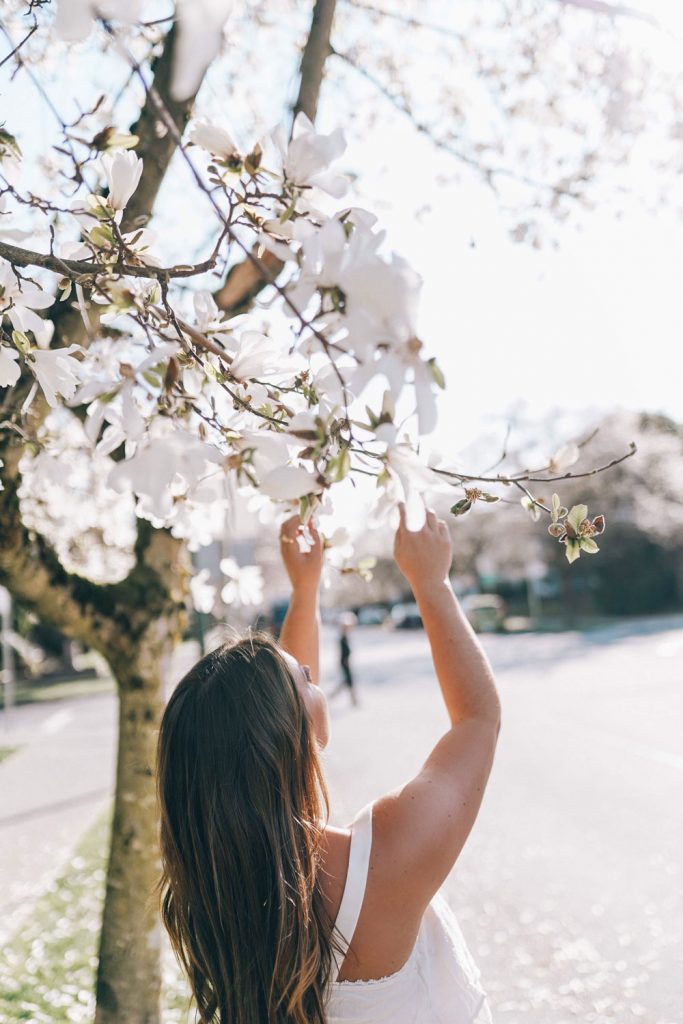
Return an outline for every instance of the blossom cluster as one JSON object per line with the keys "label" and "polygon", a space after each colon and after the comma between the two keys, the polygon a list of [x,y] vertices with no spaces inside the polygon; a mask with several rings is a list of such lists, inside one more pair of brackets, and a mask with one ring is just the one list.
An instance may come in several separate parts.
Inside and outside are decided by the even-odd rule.
{"label": "blossom cluster", "polygon": [[[77,407],[83,412],[85,437],[100,458],[111,458],[106,487],[134,497],[137,514],[187,540],[192,549],[210,543],[224,528],[226,510],[244,495],[259,519],[298,505],[303,519],[330,512],[330,491],[354,473],[374,478],[376,499],[369,522],[382,522],[403,500],[412,529],[424,522],[426,491],[463,485],[465,496],[451,510],[461,516],[477,503],[499,500],[437,458],[420,456],[419,441],[436,426],[437,393],[445,384],[440,368],[418,334],[421,278],[403,257],[391,251],[373,213],[345,201],[349,183],[338,167],[346,146],[341,129],[324,135],[299,113],[290,137],[282,127],[247,150],[240,150],[226,126],[203,119],[192,124],[179,150],[214,218],[214,251],[206,263],[165,268],[153,233],[125,219],[146,169],[134,136],[107,126],[97,133],[95,164],[88,155],[89,178],[80,173],[77,191],[51,221],[51,261],[36,260],[37,274],[0,256],[0,388],[16,387],[23,371],[32,374],[49,407]],[[236,256],[268,278],[268,286],[249,314],[231,315],[220,310],[205,271],[228,267]],[[42,314],[58,296],[82,314],[87,342],[69,343]],[[20,147],[6,132],[0,150],[0,176],[13,183],[7,194],[20,201]],[[225,569],[224,600],[258,592],[253,578]],[[94,7],[61,0],[61,31],[68,7],[74,34],[84,33]],[[346,536],[327,537],[332,563],[347,572],[352,555]],[[551,472],[560,472],[579,458],[577,446],[565,446],[548,464]],[[2,195],[0,237],[13,238],[12,213]],[[207,590],[197,583],[198,601],[208,603]],[[543,505],[531,498],[533,512]]]}
{"label": "blossom cluster", "polygon": [[83,347],[52,338],[52,323],[38,314],[54,303],[54,278],[32,279],[5,260],[0,260],[0,315],[5,328],[0,346],[0,387],[12,387],[19,380],[22,360],[52,408],[61,403],[86,409],[85,434],[99,454],[119,453],[109,475],[110,488],[135,495],[138,513],[195,545],[207,543],[221,531],[225,510],[238,491],[288,505],[299,502],[304,516],[330,509],[326,497],[332,486],[358,470],[376,477],[379,514],[406,499],[417,523],[425,513],[420,492],[438,482],[394,421],[396,402],[408,394],[406,410],[416,414],[417,434],[432,431],[436,418],[435,391],[444,382],[417,335],[416,320],[421,279],[400,256],[386,251],[385,238],[369,211],[340,204],[348,184],[333,165],[344,152],[343,133],[319,134],[304,115],[298,115],[290,141],[280,130],[249,154],[240,154],[223,127],[199,121],[189,132],[190,153],[204,153],[205,172],[223,195],[222,222],[236,232],[250,232],[261,252],[267,249],[284,265],[271,300],[246,316],[224,317],[208,289],[183,293],[172,283],[163,300],[158,278],[126,275],[124,267],[159,267],[148,231],[121,231],[122,218],[143,174],[143,160],[131,149],[131,136],[114,136],[99,165],[103,192],[76,195],[70,210],[81,241],[58,240],[56,250],[63,260],[88,260],[95,267],[87,303],[79,276],[58,281],[62,297],[72,296],[91,329],[94,317],[101,335]]}

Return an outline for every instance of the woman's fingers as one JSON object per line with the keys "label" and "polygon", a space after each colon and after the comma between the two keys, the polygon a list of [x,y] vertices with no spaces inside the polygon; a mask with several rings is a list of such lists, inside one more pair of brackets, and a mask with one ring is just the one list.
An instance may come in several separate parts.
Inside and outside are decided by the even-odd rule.
{"label": "woman's fingers", "polygon": [[283,521],[280,527],[280,540],[285,543],[290,543],[295,540],[300,524],[300,518],[298,513]]}
{"label": "woman's fingers", "polygon": [[430,508],[426,510],[426,522],[428,526],[432,529],[436,528],[437,522],[437,517],[435,511]]}
{"label": "woman's fingers", "polygon": [[398,502],[398,506],[400,521],[400,527],[405,529],[406,525],[406,507],[404,502]]}

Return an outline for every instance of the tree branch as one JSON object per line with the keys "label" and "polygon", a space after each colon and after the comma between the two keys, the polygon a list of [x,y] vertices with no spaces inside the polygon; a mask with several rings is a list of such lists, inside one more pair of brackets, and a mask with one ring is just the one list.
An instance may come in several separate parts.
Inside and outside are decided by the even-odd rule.
{"label": "tree branch", "polygon": [[[122,222],[122,231],[128,231],[148,221],[151,215],[160,188],[176,149],[176,140],[164,127],[153,104],[147,96],[139,117],[129,131],[140,139],[136,149],[136,154],[144,159],[143,173],[137,188],[126,208]],[[154,87],[164,99],[167,110],[181,137],[190,117],[196,94],[181,102],[174,101],[171,94],[171,81],[178,28],[174,23],[165,38],[162,52],[151,65]]]}
{"label": "tree branch", "polygon": [[217,260],[217,254],[199,264],[191,265],[178,265],[166,268],[161,268],[144,264],[136,265],[117,262],[105,264],[83,260],[64,259],[51,254],[42,254],[0,241],[0,255],[14,265],[25,267],[32,266],[47,269],[66,277],[77,279],[113,274],[148,279],[165,280],[173,278],[187,278],[205,273],[215,267]]}
{"label": "tree branch", "polygon": [[632,442],[627,453],[613,459],[606,464],[580,473],[569,472],[547,476],[539,476],[547,470],[527,471],[511,475],[501,474],[494,476],[464,474],[453,471],[432,467],[432,471],[438,475],[464,482],[476,482],[506,484],[516,484],[522,481],[533,483],[544,483],[587,478],[606,471],[623,462],[636,454],[637,450],[636,444]]}
{"label": "tree branch", "polygon": [[303,50],[300,68],[300,84],[298,96],[294,108],[294,116],[303,111],[312,122],[315,121],[326,59],[330,53],[331,34],[337,0],[316,0],[313,12],[311,25],[306,43]]}

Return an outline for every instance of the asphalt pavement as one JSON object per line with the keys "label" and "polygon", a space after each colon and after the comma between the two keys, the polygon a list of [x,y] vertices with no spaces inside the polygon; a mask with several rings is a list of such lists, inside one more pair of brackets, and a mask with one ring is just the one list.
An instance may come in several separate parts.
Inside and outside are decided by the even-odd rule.
{"label": "asphalt pavement", "polygon": [[[683,683],[683,617],[621,624],[587,634],[492,636],[484,640],[497,673],[503,704],[503,723],[497,760],[479,820],[446,887],[489,992],[496,1022],[507,1024],[683,1024]],[[108,800],[113,780],[116,703],[112,697],[93,697],[41,707],[20,707],[4,730],[0,714],[0,744],[22,746],[0,766],[0,940],[15,928]],[[422,632],[399,633],[372,628],[354,631],[352,663],[359,683],[360,707],[352,709],[344,692],[332,701],[333,737],[325,756],[335,822],[348,822],[367,801],[396,786],[415,773],[447,723]],[[331,688],[337,681],[335,636],[325,633],[324,679]]]}

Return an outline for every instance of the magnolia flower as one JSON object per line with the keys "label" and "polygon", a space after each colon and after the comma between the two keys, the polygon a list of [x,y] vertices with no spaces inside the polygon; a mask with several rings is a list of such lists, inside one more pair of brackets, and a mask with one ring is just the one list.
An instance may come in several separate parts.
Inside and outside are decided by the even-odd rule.
{"label": "magnolia flower", "polygon": [[316,474],[312,473],[300,466],[280,466],[266,474],[260,481],[260,490],[274,500],[294,500],[308,494],[320,491],[321,487]]}
{"label": "magnolia flower", "polygon": [[107,153],[102,156],[102,164],[107,180],[109,191],[108,202],[117,211],[124,209],[138,185],[143,169],[143,160],[130,150],[118,150],[111,153]]}
{"label": "magnolia flower", "polygon": [[223,558],[220,563],[220,570],[226,577],[228,581],[221,591],[221,598],[225,604],[245,606],[262,604],[263,596],[263,580],[260,567],[256,565],[240,566],[231,558]]}
{"label": "magnolia flower", "polygon": [[140,444],[132,457],[114,466],[109,477],[109,486],[118,491],[132,490],[140,499],[141,510],[157,520],[164,522],[172,512],[175,497],[189,493],[222,457],[217,449],[176,426],[172,433],[147,439]]}
{"label": "magnolia flower", "polygon": [[53,324],[37,315],[33,310],[46,308],[54,303],[54,297],[49,295],[36,285],[30,282],[18,280],[9,262],[0,257],[0,323],[3,316],[7,316],[15,330],[21,332],[32,331],[38,344],[47,345],[53,333]]}
{"label": "magnolia flower", "polygon": [[0,345],[0,387],[4,387],[13,386],[18,380],[21,374],[21,369],[18,362],[19,354],[16,350],[4,345]]}
{"label": "magnolia flower", "polygon": [[284,133],[281,129],[276,134],[275,142],[283,155],[283,168],[285,180],[297,187],[316,186],[336,198],[343,196],[348,187],[348,180],[340,175],[328,172],[329,165],[344,153],[346,146],[344,135],[340,127],[328,135],[317,134],[310,120],[304,113],[300,111],[294,123],[291,141],[286,145]]}
{"label": "magnolia flower", "polygon": [[436,485],[434,474],[419,458],[408,443],[399,443],[389,448],[385,457],[388,471],[400,482],[406,507],[406,521],[409,530],[414,531],[421,529],[425,519],[425,506],[423,494],[428,489],[434,489]]}
{"label": "magnolia flower", "polygon": [[174,100],[182,102],[193,97],[200,85],[206,70],[220,52],[223,38],[223,28],[235,0],[176,0],[176,15],[179,25],[179,36],[175,48],[171,88],[171,95]]}
{"label": "magnolia flower", "polygon": [[237,379],[245,380],[275,375],[282,376],[293,372],[293,363],[284,351],[281,342],[267,335],[262,334],[256,331],[244,331],[240,336],[237,347],[230,366],[230,374]]}
{"label": "magnolia flower", "polygon": [[33,349],[30,354],[30,362],[31,368],[42,390],[49,405],[54,408],[58,405],[57,396],[60,395],[67,400],[72,399],[82,378],[82,367],[80,362],[73,357],[70,353],[83,351],[79,345],[74,344],[66,348],[47,350]]}
{"label": "magnolia flower", "polygon": [[564,445],[557,451],[553,455],[549,461],[548,469],[552,473],[560,473],[567,470],[577,462],[580,457],[580,450],[577,444],[573,442],[569,442]]}
{"label": "magnolia flower", "polygon": [[210,614],[213,609],[215,601],[217,587],[209,582],[210,578],[210,569],[204,568],[195,576],[190,580],[190,588],[193,604],[197,612],[205,614]]}
{"label": "magnolia flower", "polygon": [[228,132],[205,119],[201,119],[193,128],[190,134],[190,140],[211,154],[226,160],[237,153],[237,147]]}

